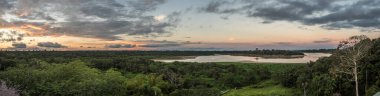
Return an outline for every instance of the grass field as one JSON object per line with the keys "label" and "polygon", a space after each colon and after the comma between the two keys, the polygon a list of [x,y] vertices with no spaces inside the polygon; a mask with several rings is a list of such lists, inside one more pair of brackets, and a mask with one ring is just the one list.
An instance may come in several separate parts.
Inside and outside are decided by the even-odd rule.
{"label": "grass field", "polygon": [[232,89],[230,90],[225,94],[222,96],[294,96],[296,92],[296,90],[294,89],[284,87],[277,83],[272,80],[268,80],[255,85],[251,86],[244,87],[240,89]]}
{"label": "grass field", "polygon": [[[295,89],[284,87],[274,80],[268,80],[254,85],[248,86],[238,89],[232,89],[230,90],[222,96],[295,96],[296,93],[298,93],[296,89]],[[238,67],[250,69],[248,68],[254,68],[263,67],[268,69],[272,74],[272,75],[276,73],[281,72],[285,70],[297,68],[300,68],[307,65],[303,63],[285,63],[287,64],[281,63],[246,63],[228,62],[222,62],[224,63],[219,63],[217,64],[230,65],[237,65]]]}

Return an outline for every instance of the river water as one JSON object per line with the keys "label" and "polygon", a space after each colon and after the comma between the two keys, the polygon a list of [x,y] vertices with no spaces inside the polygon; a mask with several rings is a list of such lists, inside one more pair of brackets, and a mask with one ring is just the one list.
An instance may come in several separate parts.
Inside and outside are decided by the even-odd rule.
{"label": "river water", "polygon": [[172,59],[160,60],[156,60],[154,61],[167,62],[172,62],[176,61],[183,62],[197,62],[201,63],[206,62],[238,62],[257,63],[306,63],[310,61],[316,61],[318,58],[323,57],[327,57],[331,55],[332,54],[324,53],[303,53],[306,55],[302,58],[268,58],[256,57],[240,56],[222,55],[203,56],[197,56],[196,58],[190,59]]}

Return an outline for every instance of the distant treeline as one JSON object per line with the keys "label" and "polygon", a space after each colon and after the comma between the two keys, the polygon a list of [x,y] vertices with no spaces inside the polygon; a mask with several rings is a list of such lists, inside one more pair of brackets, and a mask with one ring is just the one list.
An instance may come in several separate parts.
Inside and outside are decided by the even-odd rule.
{"label": "distant treeline", "polygon": [[335,49],[310,49],[306,50],[295,50],[299,52],[312,53],[331,53],[337,50]]}

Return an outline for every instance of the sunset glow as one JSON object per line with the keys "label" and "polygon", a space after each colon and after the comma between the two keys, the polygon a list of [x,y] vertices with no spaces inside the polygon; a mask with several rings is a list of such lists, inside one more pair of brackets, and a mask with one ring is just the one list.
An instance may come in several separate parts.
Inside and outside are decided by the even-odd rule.
{"label": "sunset glow", "polygon": [[[380,22],[379,14],[371,13],[373,9],[366,9],[367,13],[360,13],[363,9],[359,9],[356,15],[352,13],[352,17],[342,17],[338,20],[328,16],[340,15],[335,13],[345,14],[353,6],[368,6],[368,8],[372,8],[371,5],[361,5],[361,0],[343,1],[331,2],[330,6],[335,6],[342,5],[336,13],[329,6],[319,5],[322,2],[312,1],[308,2],[304,1],[298,3],[315,4],[308,10],[301,7],[309,7],[293,5],[288,2],[281,2],[277,0],[270,1],[221,0],[133,0],[129,2],[125,2],[121,0],[101,1],[90,0],[85,2],[66,0],[62,2],[55,0],[48,1],[44,0],[39,0],[38,4],[25,0],[13,0],[2,4],[0,8],[0,21],[1,43],[0,48],[12,49],[17,47],[11,45],[15,43],[20,44],[24,44],[28,47],[20,49],[34,48],[49,49],[49,46],[42,47],[37,45],[41,42],[47,42],[58,45],[50,48],[62,50],[190,50],[194,49],[227,50],[250,50],[255,48],[268,49],[306,49],[335,48],[338,42],[354,35],[366,35],[371,38],[375,38],[380,37],[379,25],[375,25]],[[279,9],[274,7],[260,6],[260,3],[265,4],[281,5],[286,8]],[[289,11],[284,12],[287,7]],[[275,13],[279,13],[276,15],[271,15]]]}

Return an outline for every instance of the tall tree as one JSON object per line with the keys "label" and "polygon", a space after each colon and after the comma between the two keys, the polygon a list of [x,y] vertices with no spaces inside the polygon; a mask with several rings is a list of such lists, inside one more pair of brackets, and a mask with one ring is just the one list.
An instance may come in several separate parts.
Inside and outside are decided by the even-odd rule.
{"label": "tall tree", "polygon": [[349,40],[341,41],[337,49],[338,49],[337,54],[340,61],[340,63],[336,65],[335,65],[333,73],[342,73],[347,74],[351,77],[353,78],[349,79],[355,81],[355,88],[356,96],[359,96],[358,81],[358,75],[359,71],[358,69],[359,65],[357,64],[360,64],[359,61],[366,56],[368,52],[371,47],[371,39],[364,35],[361,35],[357,36],[353,36],[348,39]]}

